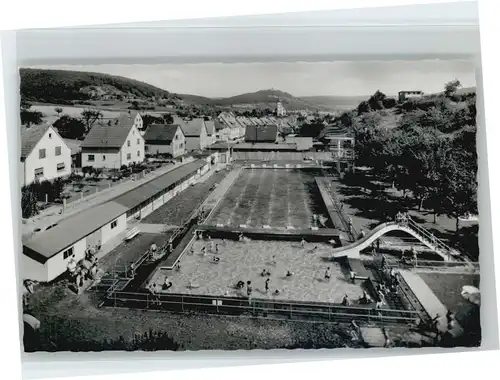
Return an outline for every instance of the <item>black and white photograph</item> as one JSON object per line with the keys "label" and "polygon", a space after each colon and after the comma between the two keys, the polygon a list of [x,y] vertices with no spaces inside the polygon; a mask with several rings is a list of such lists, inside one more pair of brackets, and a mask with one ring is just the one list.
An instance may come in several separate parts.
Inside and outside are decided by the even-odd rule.
{"label": "black and white photograph", "polygon": [[20,67],[20,131],[19,180],[22,244],[18,278],[22,284],[23,343],[25,352],[104,351],[177,351],[270,349],[476,347],[481,345],[480,303],[479,228],[476,133],[476,74],[471,60],[427,60],[291,62],[111,64],[53,65]]}

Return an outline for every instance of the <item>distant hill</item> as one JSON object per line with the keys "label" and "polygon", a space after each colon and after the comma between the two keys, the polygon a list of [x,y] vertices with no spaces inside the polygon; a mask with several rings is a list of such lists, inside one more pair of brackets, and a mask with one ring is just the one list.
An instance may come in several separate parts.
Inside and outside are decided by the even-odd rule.
{"label": "distant hill", "polygon": [[357,107],[359,103],[369,98],[369,94],[364,96],[311,96],[301,97],[299,98],[309,103],[324,107],[329,109],[336,110],[346,110],[351,109]]}
{"label": "distant hill", "polygon": [[73,101],[78,101],[96,99],[102,99],[106,97],[119,99],[128,98],[146,99],[152,97],[168,99],[173,96],[170,92],[142,82],[128,78],[99,73],[59,70],[34,69],[20,68],[20,88],[21,96],[28,101],[46,103],[65,104],[69,104]]}
{"label": "distant hill", "polygon": [[289,110],[314,110],[318,109],[323,110],[327,108],[304,99],[296,97],[286,92],[273,89],[266,89],[250,93],[246,93],[239,95],[218,99],[214,99],[212,104],[220,106],[249,106],[263,108],[268,108],[275,109],[277,100],[280,100],[285,108]]}

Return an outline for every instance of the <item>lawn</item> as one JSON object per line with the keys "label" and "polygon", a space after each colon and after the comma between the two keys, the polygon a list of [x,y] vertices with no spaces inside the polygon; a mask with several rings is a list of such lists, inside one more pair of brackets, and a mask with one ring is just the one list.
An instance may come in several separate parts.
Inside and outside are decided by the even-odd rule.
{"label": "lawn", "polygon": [[[444,215],[436,216],[434,224],[434,216],[431,211],[423,209],[419,211],[415,201],[410,198],[403,199],[402,192],[394,189],[390,184],[381,182],[368,173],[363,172],[338,181],[333,181],[333,186],[340,201],[344,203],[344,211],[352,217],[354,227],[358,230],[363,229],[367,232],[382,222],[394,219],[397,212],[403,210],[408,210],[413,220],[442,240],[473,258],[477,259],[479,254],[478,239],[478,221],[462,221],[457,234],[455,227],[455,220]],[[394,236],[403,236],[397,232],[390,235]]]}
{"label": "lawn", "polygon": [[431,289],[442,303],[449,309],[456,313],[459,310],[464,308],[470,303],[461,296],[462,287],[467,285],[479,287],[480,275],[464,274],[429,273],[419,273],[419,275]]}
{"label": "lawn", "polygon": [[212,174],[203,181],[189,187],[170,200],[165,204],[142,220],[142,223],[160,224],[177,225],[181,225],[187,221],[189,217],[194,211],[198,207],[204,202],[208,195],[210,190],[214,184],[222,181],[227,174],[227,171],[220,171],[222,172]]}
{"label": "lawn", "polygon": [[313,178],[321,174],[316,170],[276,169],[244,169],[209,220],[208,224],[221,224],[233,226],[244,224],[250,227],[255,227],[259,228],[266,224],[272,227],[283,227],[292,226],[296,228],[310,228],[313,223],[313,214],[327,215],[323,201]]}

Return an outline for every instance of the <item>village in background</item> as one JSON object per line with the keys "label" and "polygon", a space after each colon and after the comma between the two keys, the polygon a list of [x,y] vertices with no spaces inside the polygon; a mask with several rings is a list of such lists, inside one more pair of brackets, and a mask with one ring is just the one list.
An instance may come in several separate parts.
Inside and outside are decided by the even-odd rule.
{"label": "village in background", "polygon": [[[358,97],[326,96],[297,97],[276,89],[217,99],[171,93],[142,82],[104,74],[21,68],[21,152],[19,165],[23,246],[21,264],[25,324],[24,343],[26,351],[105,350],[299,348],[394,346],[476,346],[480,344],[477,191],[477,173],[475,88],[461,88],[460,81],[451,77],[441,93],[426,94],[418,89],[403,89],[397,94],[376,93]],[[140,314],[148,309],[161,310],[166,314]]]}

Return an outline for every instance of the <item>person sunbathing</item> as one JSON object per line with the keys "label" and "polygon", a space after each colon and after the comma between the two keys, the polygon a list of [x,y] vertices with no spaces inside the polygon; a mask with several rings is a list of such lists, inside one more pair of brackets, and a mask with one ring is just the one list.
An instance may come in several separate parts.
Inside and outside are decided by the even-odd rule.
{"label": "person sunbathing", "polygon": [[286,274],[286,277],[289,277],[293,276],[294,273],[288,270]]}
{"label": "person sunbathing", "polygon": [[236,285],[236,288],[240,289],[244,287],[245,283],[241,280],[239,280]]}
{"label": "person sunbathing", "polygon": [[213,260],[214,263],[218,263],[220,260],[220,258],[216,256],[213,256],[212,262]]}

